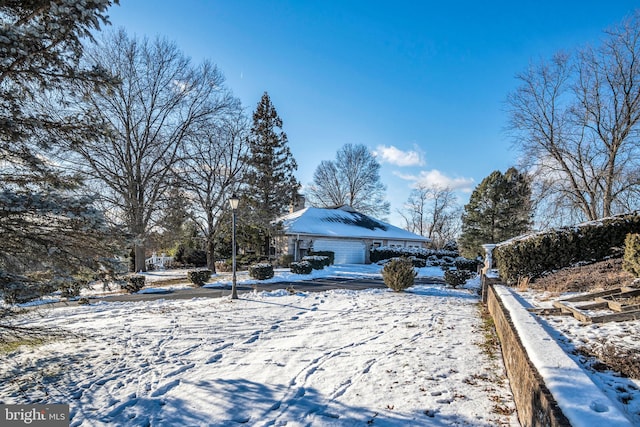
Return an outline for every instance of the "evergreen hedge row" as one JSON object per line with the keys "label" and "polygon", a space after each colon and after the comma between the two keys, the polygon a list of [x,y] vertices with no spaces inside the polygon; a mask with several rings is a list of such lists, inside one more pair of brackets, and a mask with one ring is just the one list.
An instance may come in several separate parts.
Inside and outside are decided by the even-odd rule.
{"label": "evergreen hedge row", "polygon": [[327,266],[335,264],[334,263],[335,257],[335,253],[332,251],[310,251],[308,255],[309,256],[321,256],[328,257],[328,262]]}
{"label": "evergreen hedge row", "polygon": [[534,279],[546,273],[583,262],[594,262],[615,255],[621,254],[627,234],[640,232],[640,212],[633,213],[610,217],[577,225],[572,227],[564,227],[520,237],[509,240],[498,245],[494,251],[494,258],[501,277],[508,283],[514,283],[525,277]]}
{"label": "evergreen hedge row", "polygon": [[330,266],[331,264],[329,257],[325,256],[321,256],[315,255],[313,256],[306,256],[302,258],[302,262],[303,261],[309,262],[313,270],[320,270],[324,269],[325,266]]}

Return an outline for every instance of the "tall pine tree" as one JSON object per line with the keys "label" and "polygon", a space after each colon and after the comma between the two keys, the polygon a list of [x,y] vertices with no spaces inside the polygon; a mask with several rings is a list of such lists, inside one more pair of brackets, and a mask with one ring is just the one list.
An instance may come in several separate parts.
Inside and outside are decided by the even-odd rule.
{"label": "tall pine tree", "polygon": [[79,65],[84,48],[82,42],[107,22],[106,10],[118,0],[89,0],[80,2],[33,0],[0,2],[0,150],[0,288],[5,297],[14,292],[33,295],[38,291],[40,280],[45,279],[48,284],[66,280],[84,266],[93,266],[98,256],[110,255],[104,245],[106,228],[101,214],[93,205],[93,199],[85,194],[78,178],[65,172],[51,158],[57,149],[66,144],[94,139],[103,133],[103,126],[92,117],[78,112],[76,93],[81,82],[97,89],[112,80],[98,68],[84,68]]}
{"label": "tall pine tree", "polygon": [[469,203],[465,205],[462,220],[462,232],[459,242],[460,249],[464,256],[472,258],[483,252],[481,246],[482,244],[497,243],[524,233],[530,230],[532,222],[532,213],[531,190],[527,177],[510,167],[504,175],[499,171],[494,171],[480,183],[472,193]]}
{"label": "tall pine tree", "polygon": [[248,191],[246,196],[252,209],[254,223],[262,229],[264,240],[262,253],[269,256],[270,238],[273,233],[271,222],[284,213],[291,204],[300,186],[293,173],[297,170],[297,164],[289,149],[287,135],[282,129],[283,123],[271,101],[269,95],[265,91],[253,115],[253,123],[249,140],[249,170],[246,178],[246,182]]}

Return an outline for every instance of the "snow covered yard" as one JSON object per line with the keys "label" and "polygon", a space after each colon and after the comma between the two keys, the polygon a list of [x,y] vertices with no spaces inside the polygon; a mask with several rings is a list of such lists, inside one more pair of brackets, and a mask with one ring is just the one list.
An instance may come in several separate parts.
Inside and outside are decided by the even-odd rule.
{"label": "snow covered yard", "polygon": [[246,294],[234,302],[226,298],[103,304],[33,311],[17,319],[21,325],[48,326],[68,330],[77,336],[36,347],[23,347],[5,356],[0,367],[0,400],[4,403],[70,403],[73,426],[92,425],[176,426],[181,425],[301,425],[324,426],[376,425],[385,426],[427,425],[432,426],[465,425],[481,426],[518,425],[511,396],[500,358],[491,358],[481,347],[483,336],[477,296],[471,290],[454,290],[437,285],[415,287],[408,293],[395,293],[387,290],[337,291],[291,294],[285,291]]}

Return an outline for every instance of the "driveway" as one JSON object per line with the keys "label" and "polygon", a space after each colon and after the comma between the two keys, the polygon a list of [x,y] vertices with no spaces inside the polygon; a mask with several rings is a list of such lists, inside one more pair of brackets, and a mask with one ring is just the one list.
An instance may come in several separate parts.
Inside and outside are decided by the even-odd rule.
{"label": "driveway", "polygon": [[[270,283],[252,285],[238,284],[237,289],[239,294],[256,291],[272,291],[280,289],[290,289],[294,292],[318,292],[337,289],[360,290],[375,288],[386,288],[382,279],[366,278],[354,278],[329,277],[303,281]],[[171,290],[162,293],[128,294],[115,295],[90,299],[91,302],[98,301],[112,302],[117,301],[147,301],[159,299],[181,299],[204,298],[217,298],[231,295],[231,286],[210,288],[204,287],[197,287],[185,289]],[[417,278],[415,284],[424,284],[445,283],[442,279],[437,277],[429,278]],[[73,303],[56,303],[63,305],[69,305]]]}

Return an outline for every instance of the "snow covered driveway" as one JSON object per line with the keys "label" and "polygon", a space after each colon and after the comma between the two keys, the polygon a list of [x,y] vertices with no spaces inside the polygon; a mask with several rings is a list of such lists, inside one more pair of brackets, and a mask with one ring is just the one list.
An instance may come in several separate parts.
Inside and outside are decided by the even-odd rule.
{"label": "snow covered driveway", "polygon": [[394,293],[388,290],[338,291],[290,294],[285,291],[244,294],[240,300],[206,299],[101,304],[32,312],[18,319],[22,325],[48,325],[66,329],[80,336],[37,347],[22,348],[6,356],[0,365],[0,402],[5,403],[70,403],[71,425],[168,426],[231,426],[240,423],[253,426],[334,426],[369,425],[382,426],[517,425],[511,396],[500,359],[491,359],[476,343],[483,341],[477,297],[468,290],[452,290],[435,285],[414,287],[409,293]]}

